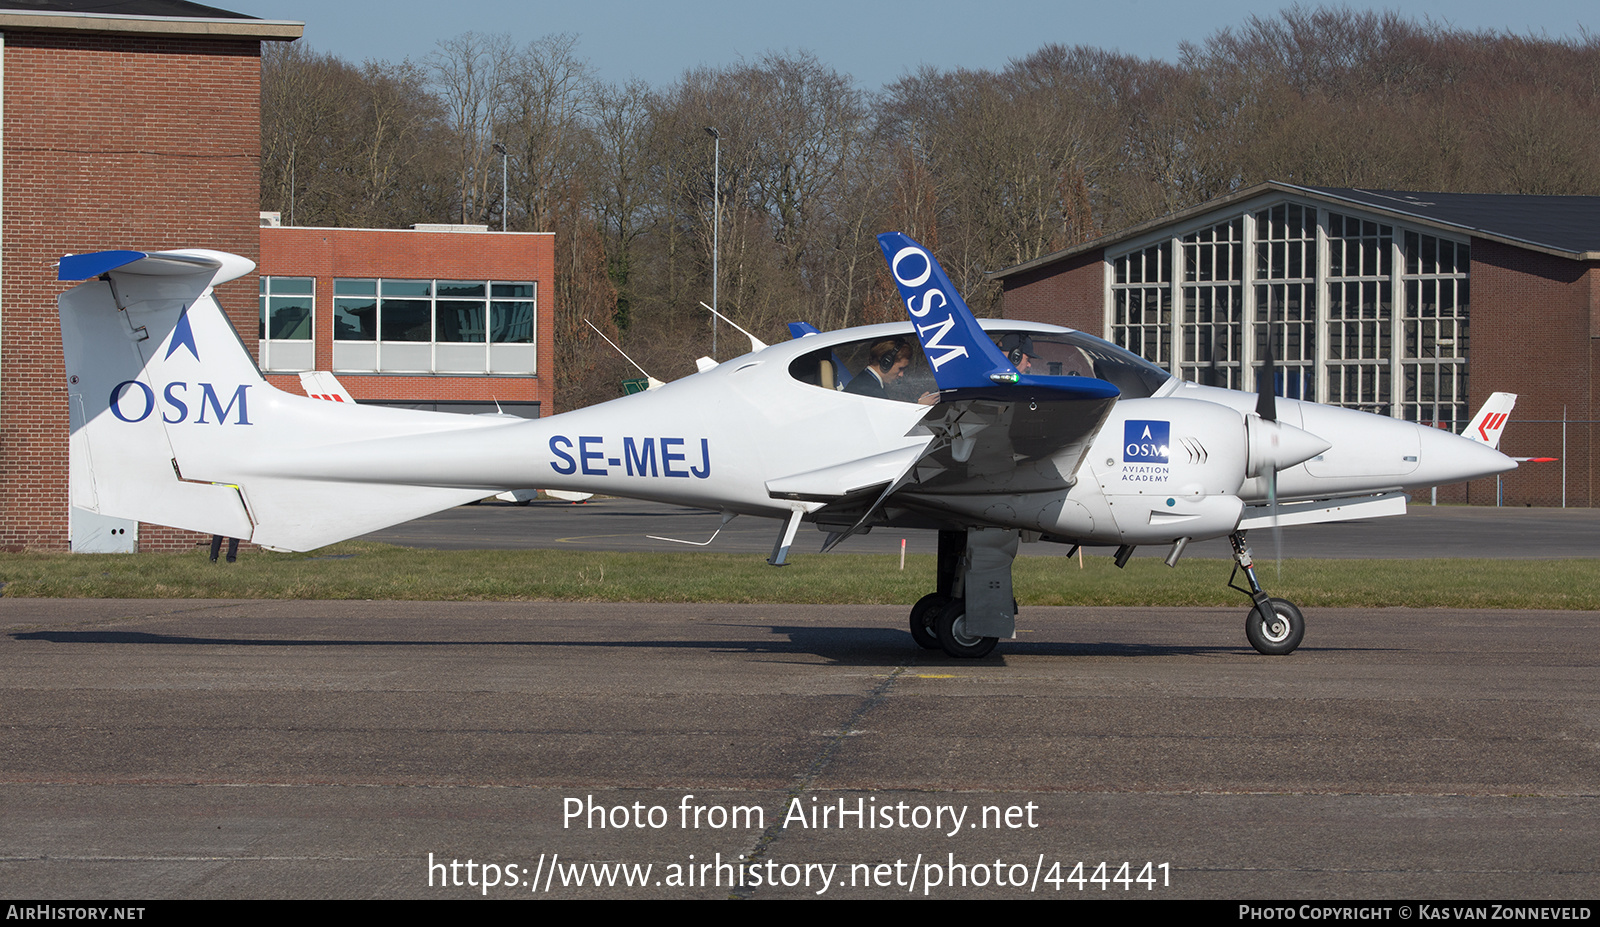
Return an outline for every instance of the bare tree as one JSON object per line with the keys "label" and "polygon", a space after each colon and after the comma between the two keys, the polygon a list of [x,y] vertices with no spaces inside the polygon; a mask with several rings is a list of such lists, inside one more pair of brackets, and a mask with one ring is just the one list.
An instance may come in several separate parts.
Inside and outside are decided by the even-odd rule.
{"label": "bare tree", "polygon": [[432,82],[442,101],[446,116],[456,135],[455,154],[460,223],[487,223],[497,201],[500,185],[495,181],[494,129],[504,109],[512,68],[512,47],[508,36],[467,33],[438,43],[438,49],[427,59]]}

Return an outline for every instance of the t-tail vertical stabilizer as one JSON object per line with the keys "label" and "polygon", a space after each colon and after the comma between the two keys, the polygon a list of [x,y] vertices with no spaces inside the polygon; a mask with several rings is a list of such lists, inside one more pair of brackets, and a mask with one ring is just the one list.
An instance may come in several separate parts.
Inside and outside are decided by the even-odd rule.
{"label": "t-tail vertical stabilizer", "polygon": [[437,485],[397,485],[371,477],[309,472],[295,465],[296,454],[345,449],[382,439],[493,427],[496,422],[473,417],[355,406],[330,417],[327,403],[278,391],[265,381],[212,294],[212,287],[251,272],[254,263],[219,251],[115,251],[65,257],[58,266],[60,280],[87,280],[59,297],[70,419],[72,503],[92,512],[250,540],[271,548],[306,550],[484,496],[483,490]]}

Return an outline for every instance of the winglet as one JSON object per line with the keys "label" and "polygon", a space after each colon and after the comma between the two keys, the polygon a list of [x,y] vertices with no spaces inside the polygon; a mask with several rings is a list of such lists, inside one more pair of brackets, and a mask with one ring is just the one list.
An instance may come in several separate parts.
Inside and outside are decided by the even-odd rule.
{"label": "winglet", "polygon": [[1026,375],[1019,372],[982,328],[938,263],[925,248],[901,232],[888,232],[877,236],[935,379],[946,398],[979,398],[1010,399],[1031,397],[1059,399],[1114,399],[1121,394],[1112,383],[1090,377],[1051,377]]}
{"label": "winglet", "polygon": [[877,235],[882,250],[940,389],[988,386],[996,382],[1013,382],[1019,373],[983,331],[942,268],[926,249],[902,233],[890,232]]}
{"label": "winglet", "polygon": [[1516,394],[1505,392],[1496,392],[1491,395],[1462,433],[1462,436],[1491,448],[1497,448],[1504,428],[1517,398]]}

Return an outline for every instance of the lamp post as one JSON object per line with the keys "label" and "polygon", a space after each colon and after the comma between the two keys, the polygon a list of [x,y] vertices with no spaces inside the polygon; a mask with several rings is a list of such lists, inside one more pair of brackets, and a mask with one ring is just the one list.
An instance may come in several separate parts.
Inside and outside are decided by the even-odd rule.
{"label": "lamp post", "polygon": [[499,142],[493,142],[492,147],[494,151],[502,155],[502,232],[507,232],[507,219],[509,210],[508,191],[508,152],[505,146]]}
{"label": "lamp post", "polygon": [[714,360],[717,356],[718,317],[716,313],[718,305],[718,269],[720,214],[720,134],[716,128],[708,126],[704,130],[714,138],[714,161],[713,184],[714,206],[713,241],[712,257],[713,261],[713,288],[711,304],[713,311],[713,337],[712,356]]}

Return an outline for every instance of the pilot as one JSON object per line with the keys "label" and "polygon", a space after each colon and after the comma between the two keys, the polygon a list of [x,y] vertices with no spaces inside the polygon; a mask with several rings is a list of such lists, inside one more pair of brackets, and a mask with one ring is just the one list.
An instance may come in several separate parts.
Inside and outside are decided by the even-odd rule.
{"label": "pilot", "polygon": [[[872,344],[869,349],[869,363],[845,388],[845,392],[878,398],[889,399],[887,386],[903,377],[912,360],[913,351],[903,338],[891,338]],[[936,390],[922,394],[916,401],[923,405],[932,405],[938,401],[940,395]]]}
{"label": "pilot", "polygon": [[869,349],[870,362],[845,388],[846,392],[878,398],[888,398],[886,387],[903,376],[911,360],[911,352],[905,341],[899,337],[873,343]]}
{"label": "pilot", "polygon": [[1004,335],[998,341],[999,348],[1006,355],[1007,359],[1016,369],[1019,374],[1028,374],[1030,369],[1035,350],[1031,337],[1023,333],[1012,332]]}

